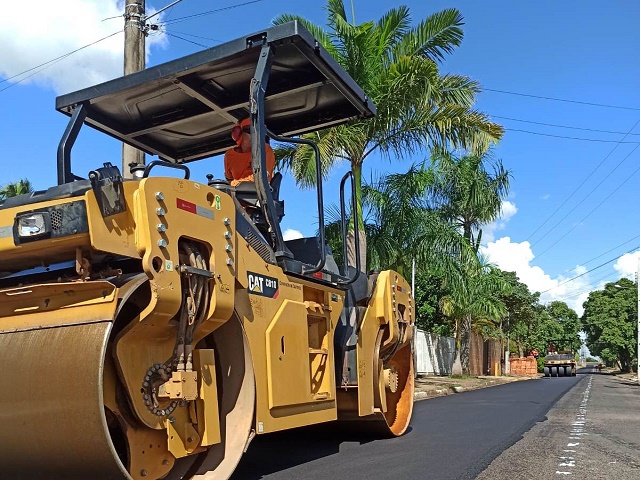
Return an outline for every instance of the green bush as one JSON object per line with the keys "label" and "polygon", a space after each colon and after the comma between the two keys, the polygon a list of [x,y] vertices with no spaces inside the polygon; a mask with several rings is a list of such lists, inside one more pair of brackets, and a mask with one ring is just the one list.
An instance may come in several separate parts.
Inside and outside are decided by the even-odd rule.
{"label": "green bush", "polygon": [[540,373],[544,372],[544,363],[545,357],[538,357],[537,360],[537,371]]}

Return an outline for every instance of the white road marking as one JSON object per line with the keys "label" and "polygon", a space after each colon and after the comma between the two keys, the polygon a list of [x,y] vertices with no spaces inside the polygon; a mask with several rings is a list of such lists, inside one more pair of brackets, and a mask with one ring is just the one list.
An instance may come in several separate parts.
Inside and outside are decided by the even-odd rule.
{"label": "white road marking", "polygon": [[[575,421],[571,423],[571,428],[568,439],[571,440],[583,440],[588,434],[585,430],[586,424],[587,408],[591,390],[593,377],[591,375],[585,389],[582,400],[577,411]],[[559,475],[568,476],[572,475],[572,471],[566,469],[576,467],[576,459],[572,456],[560,455],[559,460],[558,467],[564,467],[565,470],[557,470],[555,474]],[[580,442],[569,442],[562,451],[565,453],[577,453],[576,448],[580,447]]]}

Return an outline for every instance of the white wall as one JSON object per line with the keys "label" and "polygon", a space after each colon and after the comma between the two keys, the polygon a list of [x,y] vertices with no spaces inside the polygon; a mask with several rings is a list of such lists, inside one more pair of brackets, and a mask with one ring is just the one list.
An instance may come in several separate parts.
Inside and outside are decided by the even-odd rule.
{"label": "white wall", "polygon": [[415,341],[417,374],[440,375],[450,375],[454,360],[455,350],[455,339],[448,337],[441,337],[418,329]]}

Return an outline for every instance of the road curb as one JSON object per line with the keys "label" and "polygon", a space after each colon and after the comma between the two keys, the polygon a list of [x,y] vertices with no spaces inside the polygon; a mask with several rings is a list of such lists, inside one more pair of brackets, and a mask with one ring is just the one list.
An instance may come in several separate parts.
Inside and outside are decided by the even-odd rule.
{"label": "road curb", "polygon": [[[414,401],[417,401],[440,397],[458,393],[492,387],[526,380],[539,379],[539,375],[534,377],[509,377],[512,379],[507,382],[503,382],[491,383],[479,386],[467,387],[460,385],[453,385],[437,387],[431,390],[420,390],[414,392]],[[484,377],[476,377],[480,379]]]}

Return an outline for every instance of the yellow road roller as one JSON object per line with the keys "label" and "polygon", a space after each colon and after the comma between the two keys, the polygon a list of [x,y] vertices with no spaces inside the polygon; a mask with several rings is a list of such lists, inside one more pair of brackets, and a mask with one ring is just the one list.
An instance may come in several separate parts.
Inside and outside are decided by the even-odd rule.
{"label": "yellow road roller", "polygon": [[[320,151],[301,134],[375,115],[375,107],[361,89],[305,29],[293,21],[136,73],[56,98],[56,109],[70,118],[57,150],[58,186],[3,200],[0,213],[0,477],[8,479],[228,479],[255,435],[337,420],[355,428],[370,427],[387,436],[403,435],[411,419],[414,389],[411,347],[414,307],[408,282],[393,270],[362,274],[360,265],[338,265],[325,241]],[[279,223],[285,212],[277,173],[270,182],[266,170],[266,141],[309,145],[316,152],[318,236],[285,241]],[[133,166],[127,179],[111,162],[72,174],[72,148],[84,124],[156,157],[145,165]],[[190,178],[189,162],[212,158],[234,145],[229,133],[238,120],[250,117],[254,182],[233,187],[226,180]],[[346,238],[348,205],[355,195],[351,173],[341,181],[342,231]]]}

